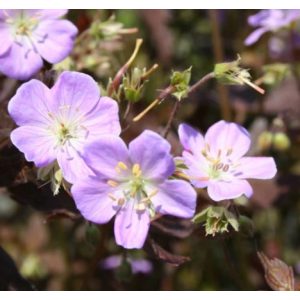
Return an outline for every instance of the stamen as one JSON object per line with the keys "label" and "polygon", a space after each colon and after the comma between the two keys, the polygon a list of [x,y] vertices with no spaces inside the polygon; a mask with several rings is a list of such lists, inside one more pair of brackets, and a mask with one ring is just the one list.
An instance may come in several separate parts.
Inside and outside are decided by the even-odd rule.
{"label": "stamen", "polygon": [[123,170],[127,170],[128,169],[127,165],[123,162],[119,161],[121,162],[118,162],[117,166],[121,169]]}
{"label": "stamen", "polygon": [[218,153],[217,155],[219,159],[221,156],[221,152],[222,152],[219,148]]}
{"label": "stamen", "polygon": [[226,172],[229,170],[229,165],[227,164],[223,167],[223,171]]}
{"label": "stamen", "polygon": [[118,200],[116,197],[115,198],[113,194],[109,193],[108,196],[111,200],[115,201],[119,201]]}
{"label": "stamen", "polygon": [[218,163],[216,166],[217,171],[218,170],[223,168],[224,164],[222,163]]}
{"label": "stamen", "polygon": [[119,198],[118,201],[118,205],[120,206],[124,205],[125,201],[125,199],[123,198]]}
{"label": "stamen", "polygon": [[233,150],[232,148],[231,148],[227,150],[226,156],[228,156],[232,154]]}
{"label": "stamen", "polygon": [[145,203],[141,202],[139,202],[135,204],[135,209],[138,211],[145,211],[146,210],[146,206]]}
{"label": "stamen", "polygon": [[138,164],[134,164],[132,168],[132,173],[135,177],[139,177],[140,176],[142,172],[140,168],[140,165]]}
{"label": "stamen", "polygon": [[117,182],[112,180],[108,180],[107,183],[109,185],[112,187],[117,187],[118,185],[118,183]]}
{"label": "stamen", "polygon": [[155,196],[156,194],[157,196],[158,190],[159,189],[156,189],[152,191],[148,196],[148,198],[151,198]]}

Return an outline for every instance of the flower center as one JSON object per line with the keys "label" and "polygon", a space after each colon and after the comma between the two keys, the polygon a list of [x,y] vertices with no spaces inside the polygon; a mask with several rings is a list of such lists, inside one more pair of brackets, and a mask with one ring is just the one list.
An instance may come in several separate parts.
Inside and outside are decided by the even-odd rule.
{"label": "flower center", "polygon": [[151,198],[156,195],[158,191],[155,189],[148,194],[146,190],[147,184],[147,180],[143,178],[141,168],[139,164],[134,164],[131,169],[123,162],[118,162],[115,169],[118,175],[123,175],[119,181],[112,180],[108,180],[107,184],[114,188],[119,192],[121,191],[121,193],[110,193],[109,196],[118,206],[122,206],[128,201],[135,201],[134,208],[136,211],[141,213],[149,209],[150,215],[154,215],[154,208],[152,204]]}
{"label": "flower center", "polygon": [[233,150],[230,148],[225,151],[220,149],[218,151],[217,155],[215,156],[211,154],[210,149],[210,147],[207,143],[201,153],[206,159],[208,163],[208,166],[207,173],[210,179],[217,179],[215,180],[225,179],[229,177],[234,170],[234,166],[230,158],[230,154],[231,155]]}
{"label": "flower center", "polygon": [[70,128],[66,127],[62,122],[59,126],[57,133],[57,136],[60,144],[63,145],[70,139],[75,137],[71,134]]}

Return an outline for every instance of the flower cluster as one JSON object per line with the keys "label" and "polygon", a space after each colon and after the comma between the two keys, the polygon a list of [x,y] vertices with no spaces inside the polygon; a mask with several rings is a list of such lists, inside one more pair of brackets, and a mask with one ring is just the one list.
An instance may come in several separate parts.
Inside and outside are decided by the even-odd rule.
{"label": "flower cluster", "polygon": [[[193,218],[196,207],[197,194],[194,188],[207,188],[208,194],[215,201],[234,199],[244,194],[249,198],[252,194],[252,189],[247,180],[251,178],[265,179],[272,178],[276,173],[276,165],[272,157],[244,157],[249,148],[251,140],[246,129],[234,123],[220,121],[209,128],[204,137],[194,129],[184,123],[179,126],[179,138],[183,148],[181,160],[184,165],[183,169],[176,165],[169,142],[158,134],[149,130],[144,131],[127,145],[119,136],[121,131],[118,102],[108,96],[101,96],[97,82],[91,76],[77,72],[65,71],[59,75],[54,85],[50,88],[40,81],[33,79],[21,85],[8,105],[8,112],[18,127],[11,132],[11,142],[24,154],[27,161],[33,162],[40,172],[45,174],[51,170],[59,183],[63,179],[69,183],[64,186],[70,190],[78,209],[87,220],[99,224],[107,223],[114,217],[114,232],[117,244],[129,249],[143,247],[148,233],[151,221],[163,215],[170,215],[182,218]],[[57,19],[65,14],[66,10],[1,10],[0,15],[0,71],[13,78],[28,79],[42,67],[42,58],[51,63],[57,63],[66,57],[71,51],[77,30],[69,21]],[[237,62],[219,65],[215,72],[215,76],[226,73],[228,81],[236,83],[249,83],[249,74],[241,71]],[[188,95],[191,68],[182,73],[174,72],[171,82],[174,94],[179,100]],[[265,15],[261,13],[260,22],[252,20],[252,24],[265,24]],[[228,223],[224,223],[221,229],[226,232]],[[54,189],[54,195],[58,192],[60,185]],[[217,211],[223,218],[223,209]],[[184,179],[178,179],[180,172]]]}

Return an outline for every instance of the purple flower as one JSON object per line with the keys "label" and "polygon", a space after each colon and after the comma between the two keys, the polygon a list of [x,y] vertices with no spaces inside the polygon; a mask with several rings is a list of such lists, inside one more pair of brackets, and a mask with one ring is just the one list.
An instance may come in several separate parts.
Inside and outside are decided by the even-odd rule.
{"label": "purple flower", "polygon": [[269,10],[262,10],[256,14],[249,17],[247,22],[253,27],[259,27],[249,35],[245,41],[245,45],[249,46],[257,42],[261,36],[265,33],[269,31],[276,32],[281,28],[287,26],[292,22],[300,18],[300,10],[286,10],[273,9]]}
{"label": "purple flower", "polygon": [[50,89],[41,82],[34,79],[24,84],[18,89],[16,94],[9,103],[8,108],[9,113],[19,127],[11,132],[11,140],[16,147],[25,154],[26,160],[34,162],[37,167],[44,167],[52,163],[57,160],[58,164],[62,170],[63,175],[66,180],[73,183],[79,175],[81,177],[87,174],[92,174],[92,172],[87,166],[81,157],[81,153],[85,145],[100,137],[103,134],[110,134],[119,135],[120,128],[117,103],[113,100],[107,97],[100,97],[99,88],[96,82],[89,76],[85,74],[76,72],[64,72],[59,77],[54,86]]}
{"label": "purple flower", "polygon": [[167,214],[189,219],[194,214],[196,202],[196,193],[188,182],[176,179],[172,180],[168,179],[175,172],[175,164],[170,152],[170,144],[156,133],[146,130],[126,147],[125,143],[120,138],[112,136],[103,137],[87,147],[84,156],[88,164],[95,171],[96,177],[87,177],[75,183],[71,190],[75,200],[77,207],[85,218],[95,223],[106,223],[116,214],[114,229],[117,244],[127,248],[141,248],[145,242],[151,219],[156,214]]}
{"label": "purple flower", "polygon": [[[147,274],[151,273],[153,268],[151,262],[145,259],[139,259],[128,257],[126,257],[126,261],[130,264],[133,275],[134,274],[140,273]],[[114,256],[110,256],[103,260],[101,264],[102,268],[107,269],[115,269],[121,266],[122,262],[122,256],[120,255],[112,255]]]}
{"label": "purple flower", "polygon": [[254,178],[259,179],[268,179],[274,177],[277,171],[274,159],[270,157],[243,157],[249,149],[251,141],[248,133],[246,129],[236,124],[223,121],[219,121],[210,127],[204,137],[198,132],[186,124],[179,125],[179,137],[184,149],[182,156],[187,168],[184,172],[190,179],[193,185],[198,188],[203,188],[207,187],[208,194],[213,200],[217,201],[236,198],[244,194],[248,197],[252,196],[253,191],[250,185],[246,179]]}
{"label": "purple flower", "polygon": [[57,19],[67,13],[67,10],[56,10],[0,10],[0,71],[10,77],[21,80],[26,80],[36,73],[43,67],[43,58],[50,63],[57,63],[66,58],[71,51],[73,47],[74,40],[78,30],[70,21]]}

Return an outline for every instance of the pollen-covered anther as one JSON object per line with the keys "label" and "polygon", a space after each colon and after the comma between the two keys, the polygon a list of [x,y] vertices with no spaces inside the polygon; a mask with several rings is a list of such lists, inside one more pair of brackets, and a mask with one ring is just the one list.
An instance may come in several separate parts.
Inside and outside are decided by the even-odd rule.
{"label": "pollen-covered anther", "polygon": [[223,171],[226,172],[229,170],[229,165],[227,164],[223,167]]}
{"label": "pollen-covered anther", "polygon": [[118,183],[116,181],[112,180],[108,180],[107,183],[109,185],[112,187],[117,187],[118,185]]}
{"label": "pollen-covered anther", "polygon": [[141,212],[146,210],[147,206],[145,203],[146,202],[140,202],[136,203],[134,207],[136,209],[134,210],[140,211],[141,211]]}
{"label": "pollen-covered anther", "polygon": [[118,202],[119,207],[120,206],[124,205],[125,201],[125,199],[123,198],[119,198],[117,204]]}
{"label": "pollen-covered anther", "polygon": [[227,150],[226,156],[228,156],[232,154],[233,150],[234,149],[230,148]]}
{"label": "pollen-covered anther", "polygon": [[142,172],[140,168],[140,165],[138,164],[134,164],[132,168],[132,174],[136,177],[137,177],[141,176]]}

